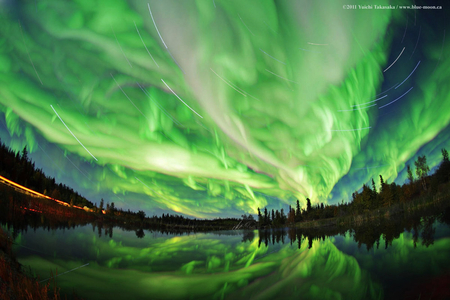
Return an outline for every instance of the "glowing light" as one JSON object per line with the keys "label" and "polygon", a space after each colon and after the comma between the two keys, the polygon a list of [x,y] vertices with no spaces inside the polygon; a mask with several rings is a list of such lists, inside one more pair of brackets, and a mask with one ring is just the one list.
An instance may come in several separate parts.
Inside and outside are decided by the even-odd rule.
{"label": "glowing light", "polygon": [[25,40],[20,22],[19,21],[19,25],[22,36],[23,41],[24,45],[25,48],[30,62],[32,65],[36,75],[38,78],[41,84],[42,85],[43,85],[42,81],[40,77],[32,60],[29,53],[28,49],[26,45]]}
{"label": "glowing light", "polygon": [[186,106],[197,115],[201,118],[204,118],[194,110],[179,97],[166,83],[162,78],[161,80],[172,93]]}
{"label": "glowing light", "polygon": [[93,158],[97,161],[96,157],[84,146],[68,127],[56,111],[51,104],[50,106],[55,113],[66,128],[77,141]]}
{"label": "glowing light", "polygon": [[158,102],[153,99],[152,98],[144,88],[137,82],[136,83],[144,93],[152,102],[156,104],[159,109],[168,117],[175,123],[178,125],[181,125],[181,123],[180,123],[169,114]]}
{"label": "glowing light", "polygon": [[399,97],[392,101],[378,108],[381,109],[395,102],[400,99],[408,93],[414,88],[412,86],[410,89]]}
{"label": "glowing light", "polygon": [[[4,183],[13,187],[13,188],[21,190],[31,194],[35,196],[52,200],[62,205],[67,206],[71,206],[67,203],[50,197],[25,187],[10,180],[2,176],[0,176],[0,181]],[[79,209],[84,209],[82,208],[74,205],[73,207]],[[33,209],[28,208],[24,208],[24,209],[33,210]]]}
{"label": "glowing light", "polygon": [[142,43],[144,46],[147,52],[154,62],[159,69],[159,66],[149,51],[144,41],[143,40],[141,35],[139,31],[135,22],[134,23],[135,27],[138,34]]}
{"label": "glowing light", "polygon": [[399,84],[397,83],[395,84],[388,89],[376,95],[377,96],[378,96],[382,94],[386,93],[397,86]]}
{"label": "glowing light", "polygon": [[247,97],[247,95],[243,93],[236,88],[232,85],[226,80],[224,79],[219,75],[212,69],[210,68],[211,71],[218,77],[228,85],[236,91],[241,94],[245,97]]}
{"label": "glowing light", "polygon": [[254,36],[254,33],[250,30],[241,17],[239,13],[238,15],[240,19],[243,24],[252,35]]}
{"label": "glowing light", "polygon": [[121,46],[113,29],[111,25],[111,29],[114,35],[116,41],[125,59],[131,68],[132,68],[132,66],[130,62],[126,56]]}
{"label": "glowing light", "polygon": [[366,102],[361,104],[353,105],[353,107],[358,106],[365,105],[371,103],[376,102],[388,96],[389,95],[384,95],[386,96],[383,96],[372,101]]}
{"label": "glowing light", "polygon": [[118,87],[122,92],[125,96],[131,103],[140,113],[144,118],[148,120],[148,119],[145,115],[135,104],[128,96],[122,88],[118,83],[112,74],[110,73],[111,76]]}
{"label": "glowing light", "polygon": [[287,64],[275,58],[264,51],[260,48],[259,50],[268,56],[277,61],[285,65]]}
{"label": "glowing light", "polygon": [[313,52],[320,53],[323,51],[318,51],[305,49],[303,48],[298,48],[304,51]]}
{"label": "glowing light", "polygon": [[154,19],[151,11],[149,3],[148,4],[148,9],[152,20],[156,30],[160,38],[166,49],[168,49],[168,48],[161,35]]}
{"label": "glowing light", "polygon": [[356,108],[347,110],[338,110],[338,112],[354,111],[365,109],[371,107],[375,106],[378,104],[375,104],[371,105],[363,107]]}
{"label": "glowing light", "polygon": [[[423,22],[443,13],[429,10],[417,15],[417,26],[412,34],[407,15],[391,10],[356,11],[349,18],[348,11],[341,9],[345,1],[325,6],[315,2],[302,10],[293,1],[256,1],[254,6],[236,1],[184,1],[182,6],[177,1],[133,2],[110,0],[107,5],[96,5],[94,10],[88,1],[77,1],[71,5],[62,2],[56,9],[46,1],[40,14],[35,14],[34,2],[14,7],[17,13],[10,14],[1,9],[0,44],[0,139],[17,151],[26,146],[36,163],[48,173],[92,199],[122,197],[119,206],[154,214],[176,210],[194,217],[241,216],[243,212],[253,213],[256,207],[284,208],[308,197],[314,204],[351,199],[352,192],[380,174],[389,182],[402,182],[405,167],[418,153],[427,155],[431,167],[439,163],[435,149],[450,148],[448,141],[450,99],[448,54],[450,45],[445,37],[448,23]],[[422,54],[415,65],[399,64],[417,43],[415,52]],[[154,199],[134,177],[140,178],[161,195]],[[393,101],[397,109],[381,115],[379,107]],[[398,100],[412,86],[420,92],[406,94],[408,101]],[[64,131],[58,123],[41,121],[58,119],[71,130]],[[381,165],[376,169],[358,170],[366,165]],[[13,15],[21,15],[20,27]],[[380,5],[389,4],[389,0],[380,0]],[[407,81],[409,86],[397,93]]]}
{"label": "glowing light", "polygon": [[419,65],[421,61],[419,61],[416,66],[410,74],[397,86],[394,88],[396,89],[401,86],[404,82],[406,82],[409,78],[415,71]]}
{"label": "glowing light", "polygon": [[400,57],[404,51],[405,49],[405,48],[404,46],[402,50],[396,59],[395,58],[394,62],[390,63],[392,64],[390,65],[384,70],[382,71],[385,72],[391,68]]}
{"label": "glowing light", "polygon": [[274,73],[275,72],[273,72],[269,70],[265,69],[266,71],[282,79],[296,84],[299,84],[295,82],[279,75]]}
{"label": "glowing light", "polygon": [[64,272],[59,274],[55,276],[50,277],[46,279],[40,281],[40,283],[47,281],[54,278],[65,274],[76,270],[89,265],[89,263],[87,263],[85,264],[80,266]]}

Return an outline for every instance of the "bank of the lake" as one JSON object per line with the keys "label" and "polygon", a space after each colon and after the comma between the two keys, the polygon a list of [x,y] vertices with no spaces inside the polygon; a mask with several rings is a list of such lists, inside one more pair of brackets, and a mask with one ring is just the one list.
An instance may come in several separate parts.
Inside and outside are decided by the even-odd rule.
{"label": "bank of the lake", "polygon": [[[34,278],[27,274],[24,268],[17,260],[12,249],[12,239],[0,228],[0,299],[19,299],[54,300],[61,299],[59,291],[53,279],[46,281],[46,283],[40,283],[38,278]],[[73,299],[80,299],[75,294]]]}
{"label": "bank of the lake", "polygon": [[[307,228],[280,228],[266,231],[240,230],[193,233],[168,233],[144,230],[144,236],[137,237],[134,232],[116,228],[111,236],[97,233],[90,225],[66,229],[49,230],[42,226],[20,232],[16,239],[15,252],[20,262],[29,267],[42,278],[46,278],[58,269],[58,285],[64,293],[71,293],[74,288],[84,299],[248,299],[255,298],[276,299],[375,299],[399,299],[407,295],[424,296],[429,286],[438,286],[448,272],[450,244],[449,212],[436,214],[421,218],[415,217],[405,220],[396,218],[377,226],[362,225],[351,230],[339,229],[335,227]],[[441,290],[433,297],[445,295],[445,290]],[[421,282],[428,284],[423,287],[419,286]]]}
{"label": "bank of the lake", "polygon": [[390,206],[383,207],[373,210],[365,210],[364,213],[324,219],[312,220],[297,222],[291,225],[296,228],[310,228],[333,227],[343,227],[350,228],[354,226],[359,226],[366,223],[375,223],[388,222],[395,218],[406,218],[409,216],[425,216],[432,212],[439,210],[443,211],[450,207],[450,185],[446,184],[446,189],[433,195],[429,194],[419,197],[409,202],[396,203]]}

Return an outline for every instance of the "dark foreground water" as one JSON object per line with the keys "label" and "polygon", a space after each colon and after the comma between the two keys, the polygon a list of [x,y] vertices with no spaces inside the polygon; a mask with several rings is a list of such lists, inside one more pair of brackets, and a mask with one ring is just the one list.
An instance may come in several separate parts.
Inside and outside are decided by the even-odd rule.
{"label": "dark foreground water", "polygon": [[72,290],[85,299],[385,299],[449,299],[450,231],[449,227],[434,220],[423,225],[388,238],[389,233],[383,233],[366,244],[360,242],[368,237],[358,237],[355,231],[328,237],[308,237],[291,230],[285,230],[273,232],[236,231],[174,235],[145,231],[136,233],[119,229],[101,234],[91,225],[69,229],[29,229],[18,234],[15,240],[15,250],[20,263],[31,268],[42,281],[58,271],[57,283],[63,292],[71,294]]}

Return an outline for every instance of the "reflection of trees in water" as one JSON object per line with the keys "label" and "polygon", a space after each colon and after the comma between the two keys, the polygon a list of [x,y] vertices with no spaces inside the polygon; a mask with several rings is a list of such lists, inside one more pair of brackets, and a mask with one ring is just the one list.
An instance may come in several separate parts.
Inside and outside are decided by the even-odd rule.
{"label": "reflection of trees in water", "polygon": [[427,247],[433,244],[434,243],[434,239],[435,229],[433,225],[435,223],[436,219],[435,217],[425,217],[422,223],[421,223],[423,227],[422,232],[422,245],[424,245]]}
{"label": "reflection of trees in water", "polygon": [[141,227],[140,229],[136,230],[136,236],[139,238],[143,238],[145,235],[144,231]]}
{"label": "reflection of trees in water", "polygon": [[[450,224],[450,210],[448,209],[439,215],[435,216],[417,217],[369,223],[352,228],[309,228],[305,229],[287,228],[283,228],[268,230],[259,230],[259,247],[263,242],[266,247],[270,245],[290,243],[292,245],[296,243],[299,249],[304,241],[308,243],[308,248],[312,247],[313,241],[320,240],[338,235],[345,236],[348,232],[359,247],[365,245],[368,251],[375,247],[378,249],[383,240],[385,249],[392,245],[393,240],[397,239],[405,230],[412,233],[412,238],[415,248],[421,238],[421,244],[427,247],[433,245],[435,232],[436,230],[434,225],[436,221],[446,224]],[[14,239],[22,232],[27,232],[28,228],[34,229],[41,228],[47,229],[47,231],[59,229],[73,229],[76,227],[86,225],[90,223],[75,223],[70,221],[60,222],[53,222],[47,219],[43,216],[32,213],[10,216],[5,216],[5,213],[0,213],[0,221],[11,233]],[[103,236],[112,238],[113,234],[113,228],[117,226],[123,230],[131,231],[135,231],[138,238],[143,238],[145,234],[143,229],[130,228],[98,222],[91,223],[94,232],[97,231],[99,237]],[[220,235],[242,235],[242,242],[252,242],[255,237],[255,231],[251,230],[244,231],[219,231],[214,233]],[[154,230],[157,232],[168,235],[186,234],[187,232],[166,230]]]}
{"label": "reflection of trees in water", "polygon": [[439,215],[430,215],[423,217],[415,216],[408,218],[398,218],[394,220],[381,220],[377,222],[367,222],[362,225],[351,228],[339,228],[335,227],[327,228],[307,228],[297,229],[293,228],[273,230],[259,230],[259,247],[263,242],[266,247],[271,244],[280,243],[284,244],[287,238],[292,246],[297,242],[299,250],[303,242],[308,242],[308,248],[312,247],[313,241],[318,240],[324,240],[329,237],[340,235],[345,236],[348,232],[359,247],[365,245],[368,251],[375,247],[378,249],[382,241],[384,241],[384,248],[387,249],[396,238],[397,240],[405,230],[412,233],[414,247],[416,247],[420,237],[421,239],[421,244],[427,247],[434,244],[435,226],[436,221],[446,224],[450,224],[450,209],[447,209]]}
{"label": "reflection of trees in water", "polygon": [[242,242],[252,242],[254,240],[255,236],[255,232],[252,230],[247,230],[245,231],[244,231],[243,235]]}
{"label": "reflection of trees in water", "polygon": [[[398,239],[405,230],[411,233],[414,247],[418,245],[420,239],[422,245],[427,247],[434,244],[435,229],[434,225],[436,221],[450,225],[450,207],[437,213],[431,211],[427,213],[421,212],[403,219],[400,215],[386,220],[380,219],[364,222],[360,225],[352,228],[346,227],[330,227],[297,229],[293,228],[283,228],[268,230],[259,230],[259,247],[263,242],[266,247],[270,245],[290,243],[291,245],[297,243],[299,249],[303,242],[307,242],[310,249],[314,240],[323,240],[327,237],[350,234],[359,247],[365,245],[366,249],[378,248],[383,243],[385,248],[391,246],[394,239]],[[126,223],[119,224],[102,221],[89,222],[85,220],[75,221],[69,218],[58,218],[24,210],[8,209],[9,201],[0,201],[0,223],[6,226],[11,233],[13,238],[17,237],[19,233],[25,232],[30,228],[34,229],[43,228],[49,230],[64,229],[72,229],[78,226],[92,225],[94,233],[97,229],[99,238],[103,236],[112,238],[114,226],[126,231],[135,231],[138,238],[143,238],[145,234],[143,229]],[[217,231],[213,234],[222,235],[242,235],[242,242],[252,242],[255,237],[255,231],[251,230],[244,231]],[[157,228],[150,230],[168,235],[183,235],[192,231],[175,230],[168,228]],[[18,195],[13,202],[22,202],[26,200],[25,196]]]}

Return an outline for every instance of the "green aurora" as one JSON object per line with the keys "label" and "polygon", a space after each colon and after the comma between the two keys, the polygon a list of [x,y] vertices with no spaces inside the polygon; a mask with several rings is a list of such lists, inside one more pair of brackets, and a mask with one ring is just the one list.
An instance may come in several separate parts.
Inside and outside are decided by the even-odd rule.
{"label": "green aurora", "polygon": [[366,251],[364,244],[360,249],[349,233],[323,240],[314,240],[309,250],[307,240],[303,239],[300,249],[295,241],[293,245],[274,243],[267,246],[263,243],[258,247],[259,236],[256,230],[254,240],[242,242],[242,235],[234,233],[225,234],[209,233],[175,236],[146,231],[146,237],[137,240],[135,233],[115,229],[113,238],[100,237],[90,227],[86,226],[64,232],[56,229],[51,235],[44,229],[39,228],[34,232],[20,234],[16,240],[15,250],[22,264],[29,266],[44,280],[57,270],[60,275],[57,279],[59,287],[68,291],[76,287],[81,296],[91,299],[129,298],[138,299],[185,299],[187,294],[196,299],[270,299],[275,297],[317,299],[382,299],[386,292],[383,287],[393,285],[403,281],[403,285],[413,288],[410,284],[423,283],[423,276],[437,276],[447,269],[449,248],[448,227],[439,227],[432,248],[419,243],[415,248],[412,234],[407,232],[401,233],[386,250],[381,242],[380,247]]}
{"label": "green aurora", "polygon": [[[43,279],[50,277],[50,270],[58,270],[58,287],[69,290],[75,286],[83,287],[78,290],[81,296],[91,299],[129,298],[138,299],[185,299],[187,294],[196,299],[248,299],[250,294],[254,299],[270,299],[275,295],[295,299],[301,296],[310,299],[382,299],[383,292],[381,286],[373,281],[367,271],[361,269],[356,259],[340,251],[331,240],[313,242],[312,249],[308,249],[308,243],[304,241],[300,249],[295,245],[261,245],[258,249],[258,236],[251,242],[241,243],[242,236],[221,236],[213,234],[198,234],[190,236],[167,237],[163,235],[149,238],[137,239],[132,232],[122,232],[115,230],[113,239],[96,237],[96,233],[85,227],[77,230],[78,234],[63,234],[59,231],[57,240],[39,229],[37,235],[20,236],[17,241],[30,253],[21,257],[20,262],[31,267]],[[49,251],[55,251],[52,256],[44,255]],[[85,267],[70,271],[88,263]]]}
{"label": "green aurora", "polygon": [[[380,174],[388,181],[404,182],[406,167],[419,155],[426,153],[430,167],[438,165],[442,146],[449,148],[450,94],[450,61],[445,54],[450,52],[450,40],[445,38],[446,23],[431,20],[443,20],[445,10],[344,10],[345,1],[329,1],[326,5],[308,1],[207,1],[109,1],[79,0],[68,2],[39,0],[18,2],[0,1],[0,107],[1,115],[0,138],[16,150],[27,146],[33,159],[49,173],[96,202],[102,197],[120,207],[144,210],[148,213],[173,212],[199,217],[239,216],[242,212],[255,213],[258,207],[283,208],[309,197],[313,203],[347,201],[352,192]],[[385,98],[366,104],[383,96],[378,94],[402,82],[401,87],[391,89]],[[404,54],[387,70],[403,48]],[[389,1],[377,1],[373,4],[388,5]]]}

